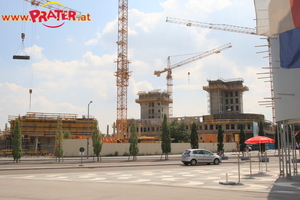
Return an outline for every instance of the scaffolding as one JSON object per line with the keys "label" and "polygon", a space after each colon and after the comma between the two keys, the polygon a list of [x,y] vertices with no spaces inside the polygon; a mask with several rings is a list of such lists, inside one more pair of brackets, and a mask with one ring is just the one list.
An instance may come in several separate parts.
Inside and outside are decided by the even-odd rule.
{"label": "scaffolding", "polygon": [[77,118],[77,114],[57,113],[53,113],[31,112],[27,112],[26,116],[9,116],[8,119],[11,129],[11,135],[14,128],[15,121],[18,117],[20,120],[21,130],[21,134],[27,137],[54,137],[57,129],[57,122],[58,116],[62,121],[62,130],[64,131],[68,130],[74,136],[81,136],[90,137],[93,131],[95,118],[88,116],[87,119],[84,115],[82,118]]}
{"label": "scaffolding", "polygon": [[165,91],[162,92],[158,89],[150,91],[148,93],[144,91],[140,91],[139,94],[138,92],[139,98],[135,100],[137,104],[138,103],[149,102],[154,102],[159,101],[169,103],[173,103],[173,100],[171,98],[169,93]]}
{"label": "scaffolding", "polygon": [[244,80],[240,78],[236,79],[225,80],[221,78],[217,79],[219,80],[206,80],[209,82],[209,86],[203,86],[203,90],[207,91],[208,92],[212,90],[218,90],[216,89],[227,90],[240,90],[244,92],[245,91],[249,91],[249,89],[247,86],[243,86],[243,82]]}

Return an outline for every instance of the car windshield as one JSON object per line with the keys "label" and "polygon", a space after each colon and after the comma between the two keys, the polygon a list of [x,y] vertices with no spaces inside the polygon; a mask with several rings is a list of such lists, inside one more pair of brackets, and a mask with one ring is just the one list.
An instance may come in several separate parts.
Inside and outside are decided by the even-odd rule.
{"label": "car windshield", "polygon": [[183,155],[187,155],[191,152],[188,150],[187,150],[183,152]]}

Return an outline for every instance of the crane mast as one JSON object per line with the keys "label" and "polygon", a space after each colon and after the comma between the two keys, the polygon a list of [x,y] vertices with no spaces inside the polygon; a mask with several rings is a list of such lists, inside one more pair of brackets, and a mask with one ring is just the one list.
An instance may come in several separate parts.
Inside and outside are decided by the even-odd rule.
{"label": "crane mast", "polygon": [[127,126],[128,128],[127,121],[127,88],[129,84],[129,80],[130,74],[129,70],[128,49],[128,0],[119,0],[118,5],[118,39],[117,43],[118,47],[117,64],[117,71],[115,74],[116,78],[117,92],[117,133],[118,137],[125,137],[127,134]]}
{"label": "crane mast", "polygon": [[[167,17],[166,22],[183,25],[185,25],[189,27],[195,27],[206,28],[216,30],[217,30],[240,33],[253,35],[264,36],[266,36],[262,34],[258,34],[256,29],[254,28],[243,27],[231,25],[207,23],[189,20],[175,18]],[[274,125],[275,123],[275,107],[274,96],[273,76],[271,58],[270,39],[274,38],[274,36],[272,37],[268,37],[267,39],[268,43],[269,63],[269,72],[270,76],[267,78],[270,78],[269,82],[270,82],[271,93],[271,97],[272,119]]]}
{"label": "crane mast", "polygon": [[[173,88],[172,79],[173,81],[172,74],[172,70],[179,67],[190,63],[195,61],[206,57],[211,55],[219,53],[222,51],[232,47],[231,43],[229,43],[224,45],[208,51],[198,54],[197,55],[182,61],[172,65],[170,63],[170,55],[168,58],[168,67],[163,70],[159,71],[154,71],[154,75],[155,75],[159,77],[162,73],[167,72],[168,72],[166,77],[167,81],[167,92],[170,96],[170,99],[172,99],[172,92]],[[169,111],[169,115],[172,116],[172,104],[170,104]]]}

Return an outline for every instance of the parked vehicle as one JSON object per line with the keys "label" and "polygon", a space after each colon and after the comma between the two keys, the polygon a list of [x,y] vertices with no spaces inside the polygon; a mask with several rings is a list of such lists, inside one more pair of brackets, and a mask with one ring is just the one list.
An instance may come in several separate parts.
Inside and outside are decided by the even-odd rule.
{"label": "parked vehicle", "polygon": [[183,152],[181,160],[183,164],[187,165],[189,164],[193,165],[197,165],[197,163],[206,163],[208,164],[213,163],[216,165],[217,165],[222,162],[222,160],[220,156],[212,153],[212,152],[209,151],[204,149],[188,149]]}

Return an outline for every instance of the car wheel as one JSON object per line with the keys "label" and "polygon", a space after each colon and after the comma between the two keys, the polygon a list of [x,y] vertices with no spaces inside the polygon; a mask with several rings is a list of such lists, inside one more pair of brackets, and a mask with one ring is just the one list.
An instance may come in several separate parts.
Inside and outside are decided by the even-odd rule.
{"label": "car wheel", "polygon": [[220,163],[219,159],[215,159],[214,161],[214,165],[218,165]]}
{"label": "car wheel", "polygon": [[197,164],[197,161],[193,159],[193,161],[192,159],[190,163],[193,167],[194,166]]}
{"label": "car wheel", "polygon": [[185,163],[183,164],[187,166],[189,164],[190,163]]}

